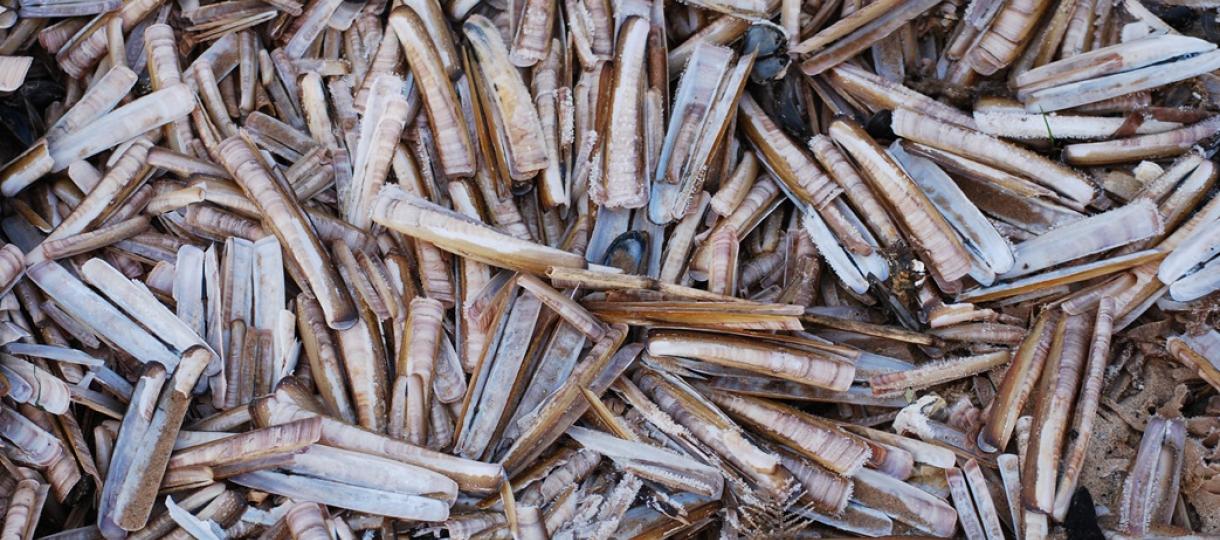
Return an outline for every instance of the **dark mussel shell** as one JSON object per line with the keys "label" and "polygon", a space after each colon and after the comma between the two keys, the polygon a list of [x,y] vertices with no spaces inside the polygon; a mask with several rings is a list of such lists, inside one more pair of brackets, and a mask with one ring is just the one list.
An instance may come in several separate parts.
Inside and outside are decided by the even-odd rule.
{"label": "dark mussel shell", "polygon": [[601,262],[603,265],[617,268],[628,274],[639,274],[646,255],[648,243],[648,233],[641,231],[628,231],[615,238],[607,250]]}
{"label": "dark mussel shell", "polygon": [[744,35],[742,48],[743,54],[753,52],[757,54],[750,76],[751,81],[757,84],[761,84],[782,79],[786,74],[790,62],[790,58],[787,53],[787,45],[788,37],[782,27],[768,21],[760,21],[752,24]]}

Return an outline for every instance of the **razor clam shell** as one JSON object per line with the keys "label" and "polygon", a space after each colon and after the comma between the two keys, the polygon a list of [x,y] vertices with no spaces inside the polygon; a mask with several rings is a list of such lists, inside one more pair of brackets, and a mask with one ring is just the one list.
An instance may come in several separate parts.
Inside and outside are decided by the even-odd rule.
{"label": "razor clam shell", "polygon": [[815,509],[836,515],[842,514],[848,505],[853,487],[853,483],[847,478],[833,474],[805,461],[782,452],[780,456],[784,466],[804,488],[807,494],[804,500],[808,500]]}
{"label": "razor clam shell", "polygon": [[1061,522],[1065,517],[1076,487],[1092,434],[1092,429],[1097,410],[1110,347],[1114,307],[1113,298],[1103,298],[1098,308],[1080,392],[1081,396],[1075,407],[1072,430],[1076,435],[1065,451],[1064,470],[1057,486],[1054,501],[1054,517]]}
{"label": "razor clam shell", "polygon": [[844,403],[897,409],[906,405],[906,401],[900,398],[875,398],[867,387],[855,385],[843,392],[832,392],[783,380],[752,377],[730,376],[714,376],[707,381],[708,387],[741,394],[776,399],[833,403]]}
{"label": "razor clam shell", "polygon": [[713,11],[726,14],[735,17],[749,20],[769,18],[779,2],[772,0],[750,0],[738,2],[733,2],[722,0],[692,0],[689,4]]}
{"label": "razor clam shell", "polygon": [[1004,351],[974,356],[927,363],[911,370],[877,374],[873,375],[869,378],[869,385],[874,396],[881,396],[895,394],[902,390],[924,388],[986,371],[998,367],[1009,360],[1009,354]]}
{"label": "razor clam shell", "polygon": [[457,483],[440,474],[425,468],[365,453],[351,451],[319,444],[312,444],[300,451],[292,453],[288,463],[281,468],[289,473],[334,480],[342,484],[379,490],[400,495],[418,495],[449,502],[456,498],[458,491]]}
{"label": "razor clam shell", "polygon": [[899,480],[867,468],[860,470],[854,478],[855,484],[853,500],[881,511],[897,520],[937,536],[946,537],[952,534],[957,524],[957,512],[946,501]]}
{"label": "razor clam shell", "polygon": [[201,337],[159,302],[143,284],[129,280],[103,260],[94,258],[81,265],[81,275],[90,284],[101,291],[111,301],[176,351],[182,353],[198,345],[211,350]]}
{"label": "razor clam shell", "polygon": [[[855,16],[867,21],[849,34],[830,45],[815,52],[801,64],[801,69],[807,75],[812,76],[820,74],[864,50],[877,41],[891,34],[913,19],[934,6],[937,2],[933,0],[892,1],[886,2],[877,2],[855,12],[836,24],[849,23]],[[811,52],[818,46],[810,47],[805,43],[798,44],[798,52]],[[832,29],[828,28],[822,32],[830,33]],[[814,36],[811,40],[816,41],[818,36]]]}
{"label": "razor clam shell", "polygon": [[3,350],[10,354],[72,363],[80,365],[94,367],[104,365],[103,361],[80,350],[50,345],[14,342],[4,345]]}
{"label": "razor clam shell", "polygon": [[[862,214],[870,229],[868,236],[875,234],[887,248],[899,244],[902,240],[893,221],[844,154],[834,144],[829,137],[820,134],[810,139],[808,145],[818,161],[844,190],[844,195]],[[841,213],[850,220],[859,221],[855,217],[855,213],[840,203],[835,203],[840,206]],[[866,229],[862,227],[857,227],[863,233]]]}
{"label": "razor clam shell", "polygon": [[[186,414],[191,391],[214,355],[202,347],[193,347],[181,355],[181,360],[156,401],[155,410],[150,412],[144,432],[138,441],[126,440],[137,447],[116,444],[115,453],[131,453],[126,471],[113,468],[108,471],[107,484],[117,484],[110,511],[99,514],[99,527],[113,531],[112,525],[129,532],[146,527],[155,500],[156,488],[164,477],[172,446]],[[139,408],[131,407],[126,416],[142,416]]]}
{"label": "razor clam shell", "polygon": [[448,517],[448,508],[444,502],[426,497],[398,494],[382,490],[362,487],[300,475],[290,475],[268,471],[256,471],[229,479],[234,483],[254,489],[357,511],[389,516],[407,520],[442,521]]}
{"label": "razor clam shell", "polygon": [[1163,522],[1159,509],[1163,502],[1156,491],[1162,478],[1173,478],[1174,484],[1181,465],[1181,448],[1184,436],[1183,420],[1179,418],[1167,419],[1155,414],[1150,417],[1127,476],[1124,481],[1119,511],[1119,528],[1132,535],[1144,535],[1150,527]]}
{"label": "razor clam shell", "polygon": [[134,2],[126,2],[112,14],[102,14],[95,17],[71,38],[55,55],[55,60],[60,68],[74,78],[79,78],[92,68],[99,60],[109,52],[108,41],[109,28],[112,17],[120,20],[119,29],[123,33],[132,31],[139,22],[163,4],[160,0],[143,0]]}
{"label": "razor clam shell", "polygon": [[464,416],[464,421],[454,449],[458,454],[471,459],[477,459],[486,452],[509,404],[512,392],[500,392],[494,390],[508,390],[516,387],[542,304],[534,295],[522,294],[514,300],[495,335],[497,340],[485,354],[480,368],[471,383],[472,390]]}
{"label": "razor clam shell", "polygon": [[610,385],[640,353],[642,346],[638,344],[623,346],[626,335],[626,325],[614,325],[608,332],[606,338],[599,342],[586,354],[585,361],[579,364],[570,377],[536,409],[535,413],[522,418],[518,423],[522,428],[520,436],[503,456],[501,462],[506,470],[520,470],[527,462],[527,458],[537,457],[547,444],[554,441],[587,410],[588,402],[578,389],[583,386],[596,393],[605,391]]}
{"label": "razor clam shell", "polygon": [[515,440],[521,429],[518,423],[520,419],[534,412],[550,394],[556,391],[571,374],[579,357],[585,341],[583,335],[577,329],[566,324],[560,324],[552,333],[542,357],[538,362],[532,379],[522,395],[514,414],[505,430],[505,439]]}
{"label": "razor clam shell", "polygon": [[499,483],[503,470],[501,465],[469,461],[452,455],[436,452],[400,441],[299,407],[285,396],[274,395],[254,405],[254,414],[258,419],[258,425],[272,425],[315,416],[322,417],[322,432],[321,443],[328,446],[368,454],[423,467],[441,473],[457,482],[460,489],[470,492],[488,493]]}
{"label": "razor clam shell", "polygon": [[648,22],[641,17],[629,17],[622,23],[616,43],[615,57],[608,97],[601,99],[609,99],[604,139],[600,182],[594,185],[591,191],[594,200],[609,208],[640,208],[648,202],[643,137],[643,102]]}
{"label": "razor clam shell", "polygon": [[264,220],[284,245],[295,246],[287,252],[303,275],[326,315],[328,324],[334,329],[348,329],[355,323],[357,318],[356,310],[327,253],[323,250],[316,234],[296,200],[272,175],[259,156],[255,155],[249,142],[238,137],[224,139],[218,151],[222,162],[262,213]]}
{"label": "razor clam shell", "polygon": [[[681,164],[670,164],[671,156],[677,151],[684,153],[689,151],[689,137],[697,131],[683,133],[689,124],[697,128],[709,110],[723,79],[716,74],[723,74],[733,60],[734,52],[729,48],[702,42],[695,45],[679,79],[671,114],[677,120],[671,123],[666,132],[653,182],[677,183],[680,178],[670,178],[680,171],[670,169]],[[679,146],[675,145],[681,136],[688,144]]]}
{"label": "razor clam shell", "polygon": [[828,71],[829,78],[836,88],[867,104],[872,108],[894,110],[905,109],[916,110],[945,122],[971,129],[978,129],[973,118],[959,110],[902,85],[889,81],[850,63],[843,63]]}
{"label": "razor clam shell", "polygon": [[829,128],[828,133],[846,152],[858,162],[865,177],[880,199],[884,200],[895,214],[898,221],[904,225],[908,234],[908,238],[944,281],[954,281],[964,276],[969,270],[969,256],[961,240],[945,219],[933,206],[927,196],[889,154],[885,153],[857,124],[837,119]]}
{"label": "razor clam shell", "polygon": [[1220,131],[1220,117],[1211,117],[1195,124],[1168,131],[1100,142],[1071,144],[1064,148],[1063,157],[1069,163],[1080,165],[1100,165],[1174,156],[1187,152],[1199,142],[1210,138]]}
{"label": "razor clam shell", "polygon": [[7,443],[13,447],[22,461],[37,467],[47,467],[65,455],[65,449],[58,439],[25,416],[8,407],[0,407],[0,434]]}
{"label": "razor clam shell", "polygon": [[1212,227],[1203,230],[1182,241],[1161,263],[1157,271],[1157,278],[1166,285],[1172,284],[1200,265],[1204,265],[1220,252],[1220,228]]}
{"label": "razor clam shell", "polygon": [[1069,224],[1082,219],[1085,215],[1063,205],[1040,198],[1021,194],[992,185],[986,181],[964,177],[959,177],[958,185],[979,208],[1002,224],[1008,225],[1011,232],[1005,232],[1013,240],[1023,240]]}
{"label": "razor clam shell", "polygon": [[990,271],[1000,275],[1009,271],[1014,263],[1012,250],[1008,243],[949,177],[946,173],[930,160],[909,154],[896,142],[887,150],[904,168],[920,188],[928,194],[928,198],[961,236],[975,257],[980,257]]}
{"label": "razor clam shell", "polygon": [[417,13],[425,27],[435,49],[450,79],[455,79],[461,69],[461,60],[455,48],[451,31],[444,19],[444,15],[441,4],[436,0],[408,0],[401,3]]}
{"label": "razor clam shell", "polygon": [[990,26],[982,31],[963,59],[963,63],[978,73],[984,75],[991,75],[1015,61],[1020,54],[1023,43],[1031,37],[1043,12],[1049,7],[1049,2],[1032,0],[1007,3],[1003,5],[995,15]]}
{"label": "razor clam shell", "polygon": [[957,514],[958,521],[966,538],[973,540],[986,540],[987,536],[983,529],[978,511],[975,509],[965,477],[961,470],[954,467],[945,470],[946,479]]}
{"label": "razor clam shell", "polygon": [[[219,540],[225,534],[216,523],[210,520],[202,520],[186,511],[173,502],[172,498],[167,496],[164,502],[167,513],[172,521],[177,524],[180,529],[187,532],[191,537],[201,540]],[[201,510],[201,515],[207,510]]]}
{"label": "razor clam shell", "polygon": [[1220,259],[1212,259],[1193,273],[1175,281],[1169,285],[1169,294],[1175,300],[1182,302],[1189,302],[1205,296],[1220,288]]}
{"label": "razor clam shell", "polygon": [[35,405],[53,414],[63,414],[67,412],[70,399],[68,385],[63,381],[49,372],[27,361],[8,355],[0,354],[0,365],[10,385],[16,386],[23,385],[30,389],[29,395],[22,397],[10,392],[10,396],[15,400]]}
{"label": "razor clam shell", "polygon": [[401,79],[390,75],[380,75],[371,84],[366,111],[370,111],[361,122],[359,139],[354,163],[350,198],[345,207],[347,220],[358,228],[367,229],[371,226],[370,209],[372,200],[380,190],[389,171],[391,158],[407,122],[407,101],[402,91],[404,84]]}
{"label": "razor clam shell", "polygon": [[319,540],[327,539],[331,537],[330,527],[326,524],[327,517],[324,508],[316,503],[308,502],[301,502],[293,505],[284,516],[283,520],[292,538]]}
{"label": "razor clam shell", "polygon": [[1152,65],[1132,70],[1064,84],[1030,92],[1022,101],[1027,111],[1042,113],[1061,110],[1097,102],[1138,91],[1154,88],[1216,70],[1220,65],[1220,51],[1213,50],[1177,61]]}
{"label": "razor clam shell", "polygon": [[663,331],[650,334],[648,348],[649,353],[656,356],[683,356],[749,370],[835,391],[842,391],[849,388],[855,367],[832,356],[816,354],[776,344],[759,343],[752,340],[738,338],[705,336],[700,340],[699,334]]}
{"label": "razor clam shell", "polygon": [[1206,381],[1214,387],[1220,387],[1220,332],[1212,330],[1197,336],[1182,335],[1170,337],[1167,341],[1167,347],[1177,360],[1185,365],[1194,369]]}
{"label": "razor clam shell", "polygon": [[137,74],[127,67],[117,66],[108,71],[90,87],[77,103],[56,121],[47,131],[46,135],[48,142],[53,142],[83,128],[114,109],[136,83]]}
{"label": "razor clam shell", "polygon": [[[176,120],[184,118],[194,109],[195,101],[186,86],[176,85],[156,91],[103,115],[87,125],[54,141],[50,141],[48,150],[54,163],[51,172],[61,171],[74,161],[89,157],[99,152],[125,142],[146,132]],[[7,195],[15,193],[25,186],[0,186]]]}
{"label": "razor clam shell", "polygon": [[26,261],[25,255],[21,249],[15,245],[11,244],[5,244],[0,250],[0,293],[5,294],[24,276]]}
{"label": "razor clam shell", "polygon": [[837,239],[816,212],[804,213],[802,224],[821,254],[841,281],[854,292],[861,295],[868,290],[869,284],[866,276],[847,252],[839,243]]}
{"label": "razor clam shell", "polygon": [[480,91],[491,105],[489,114],[497,128],[497,135],[501,140],[510,176],[515,180],[531,179],[536,173],[548,167],[550,158],[546,151],[541,122],[531,97],[520,74],[509,61],[509,54],[497,30],[489,19],[475,14],[466,20],[463,26],[467,40],[478,60],[477,65],[487,86]]}
{"label": "razor clam shell", "polygon": [[855,534],[872,537],[886,537],[893,533],[893,521],[885,513],[854,502],[849,502],[841,514],[836,515],[832,514],[822,514],[808,509],[797,509],[798,513],[811,517],[814,521],[828,525],[841,530]]}
{"label": "razor clam shell", "polygon": [[1159,235],[1163,229],[1161,217],[1153,203],[1142,200],[1133,202],[1120,208],[1086,218],[1013,246],[1015,262],[1011,270],[1000,275],[1001,280],[1020,277],[1070,261]]}
{"label": "razor clam shell", "polygon": [[476,167],[473,144],[468,133],[463,127],[465,123],[461,107],[453,87],[422,19],[412,8],[404,6],[394,10],[388,21],[402,44],[404,55],[411,68],[428,116],[429,123],[439,136],[437,140],[439,159],[446,176],[468,176],[474,173]]}
{"label": "razor clam shell", "polygon": [[991,286],[964,291],[957,296],[957,301],[968,302],[980,302],[1012,297],[1054,287],[1083,281],[1156,262],[1164,256],[1163,252],[1154,249],[1146,250],[1066,267],[1039,274],[1001,283]]}
{"label": "razor clam shell", "polygon": [[982,161],[990,165],[1015,174],[1028,176],[1033,180],[1082,204],[1092,199],[1094,192],[1092,185],[1079,173],[1049,160],[1035,153],[977,132],[945,123],[916,111],[901,109],[894,112],[892,126],[895,134],[913,141]]}
{"label": "razor clam shell", "polygon": [[865,427],[846,424],[840,426],[847,431],[855,433],[877,442],[905,450],[910,453],[914,461],[942,469],[953,466],[956,457],[953,451],[942,445],[934,444],[897,434]]}
{"label": "razor clam shell", "polygon": [[[1002,192],[1015,194],[1032,199],[1044,198],[1059,204],[1070,205],[1075,211],[1084,209],[1077,202],[1062,198],[1052,190],[1041,186],[1025,178],[952,153],[925,145],[905,140],[902,143],[903,148],[909,152],[932,160],[949,172],[954,173],[960,182],[969,183],[969,182],[995,184],[994,189]],[[987,202],[985,198],[976,197],[975,204],[983,204]],[[996,205],[992,204],[986,207],[994,209]]]}
{"label": "razor clam shell", "polygon": [[750,25],[749,21],[731,16],[719,16],[703,26],[679,45],[670,49],[667,61],[670,79],[677,78],[687,66],[695,48],[701,45],[725,46],[741,37],[746,31]]}
{"label": "razor clam shell", "polygon": [[1068,412],[1075,398],[1086,354],[1085,342],[1089,335],[1089,324],[1085,316],[1065,316],[1058,321],[1041,379],[1040,398],[1036,404],[1034,422],[1031,426],[1022,477],[1023,488],[1022,499],[1027,509],[1037,510],[1041,513],[1051,513],[1057,474],[1067,426]]}
{"label": "razor clam shell", "polygon": [[[973,115],[980,131],[993,136],[1020,139],[1104,139],[1112,136],[1123,126],[1125,119],[1115,117],[1091,116],[1070,116],[1055,114],[1033,114],[1024,112],[994,111],[982,111],[976,110]],[[1166,132],[1182,127],[1180,123],[1162,121],[1153,119],[1142,122],[1136,129],[1136,134],[1141,135]]]}
{"label": "razor clam shell", "polygon": [[866,274],[880,280],[890,279],[890,266],[883,253],[882,246],[845,200],[841,198],[835,198],[824,211],[833,211],[837,212],[847,227],[855,231],[869,247],[869,253],[860,253],[848,249],[848,256],[851,257],[857,267],[865,270]]}
{"label": "razor clam shell", "polygon": [[973,458],[965,462],[963,470],[978,512],[982,524],[988,540],[1002,540],[1004,535],[999,516],[993,500],[991,490],[979,464]]}
{"label": "razor clam shell", "polygon": [[1080,55],[1076,55],[1029,70],[1014,78],[1014,85],[1027,92],[1051,86],[1056,86],[1123,72],[1163,62],[1179,56],[1202,53],[1215,49],[1215,45],[1197,38],[1168,34],[1150,36],[1094,50]]}
{"label": "razor clam shell", "polygon": [[825,47],[848,35],[898,7],[902,2],[898,0],[887,0],[881,2],[877,2],[851,12],[850,14],[793,47],[792,52],[798,54],[807,54]]}
{"label": "razor clam shell", "polygon": [[342,358],[343,366],[352,400],[352,406],[359,424],[363,428],[375,431],[382,431],[386,422],[387,397],[388,391],[386,365],[380,359],[384,357],[383,343],[379,326],[369,309],[361,309],[355,324],[336,333],[338,349]]}
{"label": "razor clam shell", "polygon": [[493,266],[526,269],[541,273],[551,266],[582,268],[586,266],[582,257],[565,251],[510,237],[486,225],[409,194],[394,186],[387,186],[381,190],[374,204],[372,220],[387,227],[432,243],[441,248]]}
{"label": "razor clam shell", "polygon": [[625,467],[641,466],[660,469],[666,473],[660,475],[654,481],[697,494],[714,497],[719,496],[723,485],[723,479],[718,469],[705,465],[685,456],[645,444],[616,438],[600,432],[574,426],[568,429],[567,434],[586,448],[611,459]]}
{"label": "razor clam shell", "polygon": [[750,96],[746,93],[739,104],[739,121],[746,136],[750,140],[765,168],[795,201],[820,208],[841,192],[840,188],[823,173],[808,155],[784,133]]}
{"label": "razor clam shell", "polygon": [[763,489],[775,495],[783,495],[790,487],[792,478],[780,464],[777,456],[749,442],[744,436],[744,432],[713,404],[687,384],[668,374],[650,370],[638,373],[635,377],[640,389],[652,398],[659,408],[669,414],[700,441],[712,449],[716,454],[734,465]]}
{"label": "razor clam shell", "polygon": [[[692,63],[685,72],[691,74],[679,82],[679,94],[674,107],[682,121],[672,122],[666,135],[657,164],[648,214],[654,223],[666,223],[682,218],[689,210],[709,173],[709,161],[722,146],[735,108],[736,101],[741,97],[747,77],[753,66],[755,55],[748,54],[735,60],[730,50],[725,58],[723,48],[696,47]],[[689,146],[681,163],[674,159],[675,146],[681,136],[681,147]],[[711,60],[712,68],[701,65],[708,63],[703,57],[712,54],[722,56]],[[703,78],[712,78],[714,84],[708,85]],[[693,141],[687,140],[693,126]],[[720,75],[715,78],[710,75],[718,71]]]}
{"label": "razor clam shell", "polygon": [[48,142],[44,139],[36,142],[20,154],[4,165],[3,169],[0,169],[0,193],[6,193],[11,196],[27,186],[33,183],[43,176],[51,172],[55,165],[55,161],[49,152]]}
{"label": "razor clam shell", "polygon": [[142,362],[157,362],[172,369],[179,362],[177,355],[100,296],[94,293],[55,262],[43,262],[28,268],[27,274],[38,286],[64,310],[100,336]]}
{"label": "razor clam shell", "polygon": [[33,57],[5,56],[0,62],[0,70],[4,71],[3,77],[0,77],[0,91],[11,92],[19,88],[25,81],[28,70],[33,61]]}
{"label": "razor clam shell", "polygon": [[550,37],[558,8],[555,2],[547,1],[526,2],[522,10],[521,20],[511,41],[510,59],[515,66],[522,67],[530,67],[543,60],[549,52],[549,48],[554,46]]}
{"label": "razor clam shell", "polygon": [[835,473],[851,478],[872,456],[872,449],[860,439],[840,430],[834,425],[780,404],[761,399],[713,391],[709,398],[729,414],[746,424],[759,430],[768,438],[778,441],[821,466]]}

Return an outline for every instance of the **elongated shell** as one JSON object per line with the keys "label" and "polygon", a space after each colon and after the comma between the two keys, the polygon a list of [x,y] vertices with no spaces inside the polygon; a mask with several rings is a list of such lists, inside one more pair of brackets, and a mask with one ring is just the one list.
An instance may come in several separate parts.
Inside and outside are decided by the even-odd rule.
{"label": "elongated shell", "polygon": [[759,157],[768,171],[783,185],[794,200],[820,208],[841,192],[837,185],[821,171],[814,161],[799,148],[774,122],[749,95],[743,95],[739,107],[739,121],[747,137],[757,150]]}
{"label": "elongated shell", "polygon": [[1117,209],[1081,220],[1014,246],[1013,251],[1015,262],[1011,270],[1000,277],[1006,279],[1023,276],[1069,261],[1160,234],[1163,228],[1160,216],[1152,202],[1141,200]]}
{"label": "elongated shell", "polygon": [[270,175],[261,161],[252,151],[247,141],[235,136],[222,142],[219,151],[224,166],[243,188],[249,198],[257,204],[267,224],[274,230],[282,245],[293,247],[287,251],[305,275],[326,316],[328,324],[335,329],[346,329],[355,324],[357,315],[355,306],[310,223],[293,195],[288,193],[280,183]]}
{"label": "elongated shell", "polygon": [[567,252],[509,236],[481,223],[409,194],[394,186],[386,186],[378,195],[373,208],[373,220],[387,227],[432,243],[441,248],[494,266],[525,269],[541,273],[553,266],[573,268],[583,268],[586,264],[583,257]]}
{"label": "elongated shell", "polygon": [[446,176],[469,176],[474,174],[476,167],[473,144],[471,140],[457,95],[423,23],[418,14],[410,7],[399,7],[390,14],[389,22],[402,44],[404,54],[415,78],[415,83],[423,100],[430,124],[435,135],[441,167]]}
{"label": "elongated shell", "polygon": [[509,55],[498,31],[489,19],[474,14],[463,25],[464,32],[478,60],[477,67],[482,73],[482,80],[486,82],[486,88],[482,90],[491,106],[488,112],[497,128],[496,134],[504,151],[509,173],[514,180],[527,180],[549,165],[541,123],[531,97],[518,69],[509,62]]}
{"label": "elongated shell", "polygon": [[1081,174],[1033,152],[980,133],[946,123],[921,113],[901,108],[893,113],[892,128],[897,135],[917,142],[973,158],[1014,174],[1023,175],[1080,203],[1087,203],[1093,198],[1094,188]]}
{"label": "elongated shell", "polygon": [[600,185],[595,187],[592,193],[594,199],[608,208],[636,208],[644,206],[647,201],[644,140],[643,98],[646,85],[645,71],[647,38],[649,29],[649,22],[639,17],[629,17],[620,27],[609,96],[608,111],[604,120],[606,124],[603,151],[603,166]]}
{"label": "elongated shell", "polygon": [[889,205],[900,222],[904,224],[912,241],[945,281],[954,281],[966,275],[970,269],[969,255],[958,236],[906,172],[867,135],[859,126],[839,120],[830,126],[830,136],[846,150],[860,165],[873,190]]}
{"label": "elongated shell", "polygon": [[758,341],[734,337],[671,331],[650,333],[648,349],[650,354],[658,356],[671,356],[695,358],[714,363],[756,371],[793,381],[838,391],[846,390],[850,386],[854,373],[854,366],[835,357]]}
{"label": "elongated shell", "polygon": [[833,472],[851,477],[872,457],[871,447],[859,438],[843,431],[830,423],[776,402],[747,396],[741,396],[721,391],[711,391],[708,397],[730,415],[795,449],[801,454]]}

